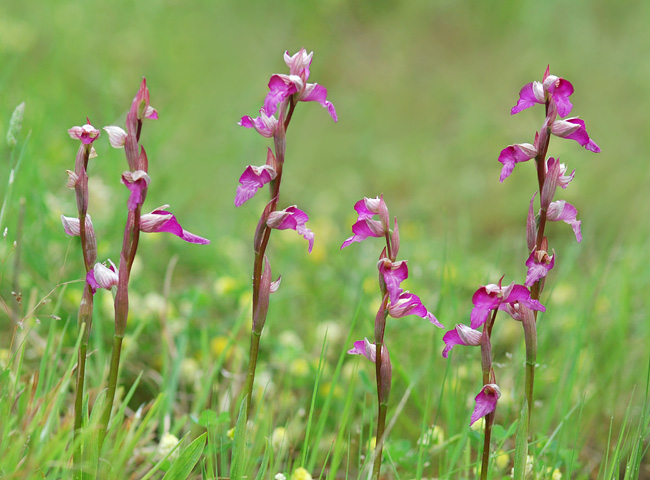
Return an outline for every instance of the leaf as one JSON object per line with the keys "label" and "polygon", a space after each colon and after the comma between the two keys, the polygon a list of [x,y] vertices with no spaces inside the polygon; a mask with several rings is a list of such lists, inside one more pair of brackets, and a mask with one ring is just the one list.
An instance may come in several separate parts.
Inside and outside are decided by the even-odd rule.
{"label": "leaf", "polygon": [[207,431],[197,438],[181,452],[180,456],[176,459],[169,470],[162,479],[164,480],[185,480],[190,474],[196,464],[199,460],[204,449],[207,437]]}
{"label": "leaf", "polygon": [[244,397],[241,403],[239,411],[237,423],[235,429],[232,456],[232,461],[230,475],[232,480],[241,480],[245,471],[246,457],[246,417],[247,397]]}
{"label": "leaf", "polygon": [[528,405],[527,400],[525,397],[521,412],[517,431],[516,444],[514,458],[514,469],[513,480],[522,480],[525,478],[526,462],[528,450]]}

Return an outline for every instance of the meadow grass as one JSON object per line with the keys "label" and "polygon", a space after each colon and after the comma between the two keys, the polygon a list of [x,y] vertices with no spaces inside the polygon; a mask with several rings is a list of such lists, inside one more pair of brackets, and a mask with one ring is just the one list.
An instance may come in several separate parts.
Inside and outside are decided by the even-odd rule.
{"label": "meadow grass", "polygon": [[[25,116],[15,149],[0,148],[4,166],[20,163],[9,189],[9,167],[0,168],[6,235],[0,247],[0,315],[0,478],[72,478],[74,372],[79,335],[75,320],[83,286],[78,241],[64,235],[58,216],[75,212],[74,195],[65,188],[65,170],[73,165],[76,146],[65,131],[89,117],[96,126],[123,123],[124,109],[144,74],[161,118],[144,132],[154,184],[146,205],[171,202],[186,227],[213,240],[212,247],[196,251],[169,237],[143,236],[131,284],[131,314],[125,338],[118,397],[104,449],[96,453],[96,431],[104,398],[112,335],[112,298],[109,292],[98,291],[88,356],[84,430],[75,441],[84,450],[84,469],[90,478],[272,478],[304,466],[315,479],[367,479],[373,448],[376,394],[372,369],[344,352],[370,331],[376,311],[376,248],[364,244],[339,252],[353,219],[351,207],[358,198],[383,194],[400,223],[401,255],[414,266],[407,284],[447,328],[468,320],[474,289],[501,276],[520,282],[525,276],[525,216],[533,170],[519,167],[507,182],[499,185],[498,151],[509,143],[525,140],[538,121],[508,116],[521,84],[539,78],[547,63],[576,86],[575,105],[604,152],[595,157],[557,141],[550,148],[579,173],[568,195],[583,222],[583,242],[577,245],[569,229],[551,226],[558,257],[542,300],[549,310],[539,317],[539,351],[531,446],[541,478],[551,478],[545,468],[558,468],[565,479],[650,478],[648,376],[649,205],[645,197],[650,176],[643,143],[650,123],[639,105],[648,104],[647,66],[636,57],[650,48],[644,27],[649,5],[638,1],[629,9],[615,8],[606,1],[493,6],[444,2],[307,3],[284,1],[278,5],[201,2],[186,8],[173,2],[121,2],[98,4],[10,2],[0,6],[0,57],[5,59],[0,77],[0,132],[7,132],[12,109],[25,100]],[[311,257],[301,239],[279,231],[270,246],[275,271],[283,276],[282,287],[272,297],[258,366],[252,426],[245,437],[230,434],[238,421],[250,326],[251,238],[263,200],[237,211],[232,204],[238,176],[246,165],[264,157],[263,145],[234,123],[243,115],[252,115],[262,99],[268,74],[282,69],[281,52],[302,47],[315,51],[313,76],[325,85],[341,119],[336,126],[318,107],[298,109],[289,132],[284,202],[306,208],[317,240]],[[482,447],[481,434],[468,427],[473,398],[481,385],[478,350],[456,348],[448,361],[441,357],[443,335],[417,316],[388,321],[394,375],[382,472],[388,478],[474,478]],[[494,340],[494,362],[502,392],[492,439],[496,449],[490,478],[503,478],[510,473],[523,391],[524,339],[519,324],[499,315]],[[90,211],[97,230],[99,259],[118,255],[126,196],[117,180],[125,167],[123,155],[102,142],[92,163]],[[160,446],[167,433],[182,440],[174,452]]]}

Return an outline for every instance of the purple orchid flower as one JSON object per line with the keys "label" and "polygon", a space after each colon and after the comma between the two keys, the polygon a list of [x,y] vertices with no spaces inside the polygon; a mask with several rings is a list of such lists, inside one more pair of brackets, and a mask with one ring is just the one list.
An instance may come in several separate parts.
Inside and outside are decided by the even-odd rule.
{"label": "purple orchid flower", "polygon": [[539,137],[536,133],[535,143],[532,145],[528,143],[511,145],[502,150],[499,156],[498,161],[503,164],[503,166],[500,177],[500,181],[503,182],[512,172],[516,164],[527,161],[533,158],[537,155],[537,146]]}
{"label": "purple orchid flower", "polygon": [[267,226],[280,230],[288,229],[292,229],[305,238],[309,244],[309,254],[312,250],[314,241],[314,233],[305,226],[309,218],[306,213],[299,209],[294,205],[283,210],[271,212],[268,217],[267,222]]}
{"label": "purple orchid flower", "polygon": [[530,291],[523,285],[512,283],[505,287],[501,286],[502,279],[500,279],[498,284],[489,284],[478,289],[473,295],[472,300],[474,307],[471,312],[471,328],[475,329],[484,324],[492,310],[498,309],[503,304],[511,304],[515,302],[519,302],[532,310],[541,311],[545,311],[545,307],[538,301],[531,298]]}
{"label": "purple orchid flower", "polygon": [[263,107],[260,111],[260,115],[254,119],[249,116],[243,116],[237,125],[247,128],[254,128],[258,133],[264,137],[269,138],[274,136],[278,125],[278,121],[273,114],[268,115]]}
{"label": "purple orchid flower", "polygon": [[354,343],[354,347],[346,352],[349,354],[353,354],[365,356],[369,360],[373,363],[377,362],[376,361],[376,345],[372,343],[366,338],[364,340],[358,341]]}
{"label": "purple orchid flower", "polygon": [[[380,402],[387,402],[390,393],[392,376],[392,366],[388,350],[385,343],[382,345],[381,356],[381,366],[380,370],[382,390],[379,392]],[[376,345],[372,343],[366,338],[364,340],[355,342],[354,347],[346,352],[349,354],[364,356],[374,364],[376,364]]]}
{"label": "purple orchid flower", "polygon": [[476,404],[475,408],[471,416],[470,422],[470,426],[478,420],[492,412],[496,409],[497,402],[501,395],[498,385],[494,384],[486,384],[475,398]]}
{"label": "purple orchid flower", "polygon": [[107,266],[101,263],[96,263],[93,268],[89,270],[86,276],[86,280],[91,287],[93,295],[100,287],[109,290],[114,286],[117,286],[119,277],[117,268],[113,262],[108,258],[109,265]]}
{"label": "purple orchid flower", "polygon": [[482,333],[463,324],[458,324],[451,330],[447,331],[443,337],[443,341],[446,345],[442,353],[443,358],[447,358],[449,353],[455,345],[476,346],[481,345]]}
{"label": "purple orchid flower", "polygon": [[[559,162],[559,157],[557,160],[551,157],[547,160],[546,167],[546,179],[549,175],[549,172],[554,173],[556,180],[557,185],[566,190],[567,185],[574,179],[575,173],[574,169],[570,175],[566,175],[567,170],[567,166],[564,164]],[[560,165],[555,172],[554,168],[556,163]]]}
{"label": "purple orchid flower", "polygon": [[547,95],[553,100],[557,107],[558,114],[562,117],[567,116],[571,111],[573,106],[568,97],[574,92],[572,84],[568,80],[549,74],[549,66],[547,66],[542,83],[536,81],[526,84],[519,92],[519,99],[516,105],[511,110],[511,115],[514,115],[536,104],[545,104]]}
{"label": "purple orchid flower", "polygon": [[167,232],[177,236],[187,242],[197,244],[209,244],[210,240],[201,237],[184,230],[178,222],[175,216],[170,212],[165,210],[170,206],[164,205],[155,210],[150,213],[141,215],[140,220],[140,231],[147,233]]}
{"label": "purple orchid flower", "polygon": [[310,73],[309,67],[314,53],[307,54],[304,48],[292,56],[285,52],[284,57],[285,61],[290,69],[290,74],[276,74],[271,77],[268,85],[270,90],[264,102],[264,109],[268,115],[274,115],[277,109],[277,105],[292,95],[296,95],[296,101],[301,101],[305,102],[316,101],[329,111],[328,112],[333,119],[337,122],[337,115],[333,104],[326,99],[327,95],[327,90],[320,85],[307,83]]}
{"label": "purple orchid flower", "polygon": [[584,121],[576,117],[572,117],[564,120],[558,120],[554,121],[551,127],[551,133],[561,138],[571,139],[576,141],[586,149],[595,153],[599,153],[601,151],[599,146],[590,138],[586,130]]}
{"label": "purple orchid flower", "polygon": [[76,126],[69,129],[68,132],[72,139],[80,140],[84,145],[92,144],[100,135],[100,131],[94,128],[90,123],[89,119],[87,119],[87,124],[80,126]]}
{"label": "purple orchid flower", "polygon": [[141,170],[137,170],[133,172],[129,171],[123,172],[121,181],[131,192],[129,199],[127,204],[129,211],[135,211],[138,206],[144,202],[144,192],[150,182],[150,178],[146,172]]}
{"label": "purple orchid flower", "polygon": [[[341,250],[355,242],[360,242],[370,237],[384,237],[389,230],[389,225],[388,210],[382,197],[370,198],[365,197],[357,202],[354,207],[358,214],[357,221],[352,227],[353,235],[344,241],[341,247]],[[378,214],[381,220],[375,220],[371,217]]]}
{"label": "purple orchid flower", "polygon": [[242,174],[239,180],[240,185],[238,185],[234,202],[237,207],[242,205],[256,194],[257,190],[262,187],[267,183],[276,178],[276,172],[274,168],[269,165],[257,166],[249,165]]}
{"label": "purple orchid flower", "polygon": [[377,264],[378,269],[385,284],[388,292],[391,303],[396,303],[403,290],[400,285],[408,276],[408,269],[406,260],[393,262],[386,258],[381,258]]}
{"label": "purple orchid flower", "polygon": [[439,328],[444,328],[444,327],[431,312],[429,312],[423,304],[418,296],[407,291],[400,294],[400,295],[396,302],[392,302],[388,307],[389,315],[393,318],[401,318],[410,315],[415,315],[428,320]]}
{"label": "purple orchid flower", "polygon": [[581,221],[577,219],[577,210],[575,207],[563,200],[551,202],[547,210],[547,220],[552,221],[563,221],[572,227],[578,243],[582,241],[581,228],[580,230]]}
{"label": "purple orchid flower", "polygon": [[525,264],[528,268],[527,274],[525,282],[525,286],[530,287],[536,282],[545,277],[554,266],[555,255],[549,256],[545,250],[539,250],[535,249],[531,254]]}

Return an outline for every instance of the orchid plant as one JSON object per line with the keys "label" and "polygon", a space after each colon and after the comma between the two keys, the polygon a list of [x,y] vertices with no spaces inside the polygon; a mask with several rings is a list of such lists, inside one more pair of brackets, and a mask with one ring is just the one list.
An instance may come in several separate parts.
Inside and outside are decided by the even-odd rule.
{"label": "orchid plant", "polygon": [[[545,232],[547,221],[562,221],[570,225],[578,242],[582,241],[582,236],[576,208],[564,200],[554,200],[558,185],[564,190],[575,176],[575,171],[567,175],[567,167],[557,158],[547,157],[551,135],[576,141],[587,150],[597,153],[601,150],[587,133],[584,121],[576,117],[568,117],[574,107],[569,99],[575,88],[565,79],[551,74],[547,66],[541,82],[529,82],[520,90],[518,103],[511,109],[512,116],[537,104],[545,105],[545,117],[540,131],[536,133],[532,144],[526,143],[511,145],[502,150],[498,159],[502,166],[500,178],[501,183],[510,176],[517,164],[534,159],[537,173],[537,191],[533,194],[529,205],[526,227],[526,237],[529,254],[525,262],[527,272],[524,285],[512,284],[504,288],[501,283],[488,285],[477,290],[472,299],[474,307],[471,313],[471,326],[457,325],[443,336],[446,345],[443,354],[444,358],[455,345],[481,346],[483,371],[483,387],[476,398],[476,406],[471,418],[471,423],[486,415],[486,423],[481,478],[487,478],[491,428],[494,418],[497,401],[501,393],[494,377],[491,354],[491,334],[497,310],[504,310],[514,319],[522,323],[526,348],[525,390],[526,418],[525,433],[527,438],[532,410],[534,377],[537,354],[537,313],[546,311],[539,301],[548,274],[555,265],[555,251],[549,252],[549,244]],[[540,206],[536,213],[534,203],[538,193]],[[482,332],[474,330],[483,326]]]}
{"label": "orchid plant", "polygon": [[128,287],[131,271],[139,243],[139,233],[169,232],[190,243],[206,244],[210,241],[184,230],[171,212],[167,211],[168,206],[160,207],[147,214],[141,213],[150,181],[148,170],[148,158],[144,148],[138,144],[144,119],[158,119],[157,111],[149,105],[149,92],[143,79],[126,119],[126,131],[116,126],[105,127],[111,147],[124,148],[129,168],[122,175],[121,181],[130,192],[127,203],[127,218],[118,268],[109,258],[106,264],[96,262],[97,245],[92,222],[88,213],[88,160],[96,155],[92,144],[101,134],[89,122],[81,127],[74,127],[69,130],[70,137],[81,141],[75,164],[75,171],[68,171],[69,178],[68,187],[74,188],[77,197],[78,217],[61,217],[65,232],[69,235],[80,237],[86,273],[84,291],[79,310],[79,326],[83,331],[79,354],[79,367],[77,371],[77,393],[75,405],[75,430],[82,427],[81,409],[83,397],[85,361],[92,318],[93,297],[99,288],[110,290],[114,293],[115,327],[112,356],[109,374],[108,391],[100,426],[99,439],[100,450],[104,440],[112,409],[117,383],[122,342],[125,334],[129,310],[128,301]]}
{"label": "orchid plant", "polygon": [[[384,340],[387,317],[399,318],[409,315],[416,315],[429,321],[440,328],[444,328],[432,313],[427,310],[417,295],[404,291],[400,284],[408,278],[408,269],[406,260],[397,261],[400,242],[397,219],[394,218],[393,229],[390,228],[390,214],[382,196],[375,198],[365,198],[357,202],[354,207],[359,216],[352,228],[353,235],[344,241],[341,250],[355,242],[360,242],[370,237],[384,237],[386,244],[381,253],[377,264],[381,297],[381,303],[375,319],[375,328],[374,343],[366,339],[355,342],[349,354],[362,355],[375,364],[378,401],[378,410],[377,427],[372,478],[377,480],[380,474],[383,445],[385,441],[385,427],[389,396],[391,388],[392,370],[388,349]],[[377,214],[379,219],[374,219]]]}
{"label": "orchid plant", "polygon": [[307,102],[314,101],[325,107],[335,123],[338,118],[333,104],[327,100],[327,91],[323,86],[313,83],[308,83],[313,52],[309,53],[303,48],[293,55],[284,54],[284,60],[289,70],[289,74],[273,74],[268,84],[269,90],[259,116],[254,118],[245,115],[237,124],[246,128],[252,128],[265,138],[273,138],[274,148],[267,148],[266,163],[261,166],[248,165],[240,178],[234,202],[238,208],[254,196],[257,191],[265,185],[269,184],[270,199],[263,211],[254,236],[253,299],[250,355],[245,388],[247,406],[246,411],[247,419],[250,413],[252,403],[251,399],[261,335],[267,316],[270,294],[279,288],[280,278],[276,281],[272,281],[270,264],[265,253],[272,230],[294,230],[308,241],[308,251],[313,251],[314,234],[306,225],[309,216],[295,205],[278,211],[279,197],[285,157],[286,132],[298,102]]}

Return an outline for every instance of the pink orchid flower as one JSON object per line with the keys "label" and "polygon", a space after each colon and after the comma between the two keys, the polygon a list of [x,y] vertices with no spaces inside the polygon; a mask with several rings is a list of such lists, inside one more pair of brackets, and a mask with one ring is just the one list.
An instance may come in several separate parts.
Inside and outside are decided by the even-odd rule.
{"label": "pink orchid flower", "polygon": [[[387,402],[390,393],[392,376],[392,366],[388,350],[385,343],[383,343],[381,351],[381,363],[380,370],[382,390],[379,392],[380,402]],[[364,340],[355,342],[354,347],[346,352],[349,354],[364,356],[374,364],[376,364],[376,345],[365,338]]]}
{"label": "pink orchid flower", "polygon": [[[355,242],[360,242],[370,237],[384,237],[389,231],[389,225],[388,210],[382,197],[370,198],[365,197],[354,204],[354,208],[358,214],[357,221],[352,227],[353,235],[344,241],[340,249],[342,249],[350,245]],[[381,220],[376,220],[371,217],[378,214]]]}
{"label": "pink orchid flower", "polygon": [[423,304],[418,296],[407,291],[401,293],[397,301],[391,303],[388,307],[389,315],[393,318],[401,318],[410,315],[415,315],[428,320],[439,328],[444,328],[444,327],[431,312],[429,312]]}
{"label": "pink orchid flower", "polygon": [[329,111],[328,112],[333,119],[337,122],[337,115],[333,104],[326,99],[327,95],[327,91],[324,87],[314,83],[307,83],[310,73],[309,69],[314,52],[307,54],[304,48],[292,56],[285,52],[284,57],[285,61],[290,69],[290,74],[276,74],[271,77],[268,85],[270,90],[264,102],[264,109],[268,115],[274,115],[277,109],[277,105],[292,95],[296,95],[296,101],[301,101],[305,102],[316,101]]}
{"label": "pink orchid flower", "polygon": [[123,173],[121,181],[131,192],[129,199],[127,204],[129,211],[135,211],[138,206],[144,202],[144,193],[150,182],[150,178],[146,172],[142,170],[137,170],[133,172],[127,171]]}
{"label": "pink orchid flower", "polygon": [[241,206],[255,195],[258,189],[263,187],[267,183],[276,178],[276,172],[274,168],[269,165],[257,166],[249,165],[242,174],[239,180],[240,185],[237,188],[236,194],[234,202],[237,207]]}
{"label": "pink orchid flower", "polygon": [[76,126],[69,129],[68,132],[72,139],[80,140],[84,145],[92,144],[100,135],[100,131],[94,128],[90,123],[89,119],[87,119],[87,124],[80,126]]}
{"label": "pink orchid flower", "polygon": [[314,233],[305,226],[309,218],[306,213],[299,209],[295,205],[280,211],[275,211],[270,213],[266,222],[268,227],[280,230],[288,229],[292,229],[305,238],[309,244],[309,254],[312,250],[314,241]]}
{"label": "pink orchid flower", "polygon": [[164,205],[155,210],[150,213],[141,215],[140,220],[140,231],[147,233],[167,232],[177,236],[187,242],[197,244],[210,244],[209,240],[191,233],[183,229],[173,214],[165,209],[170,206]]}
{"label": "pink orchid flower", "polygon": [[447,331],[443,337],[443,341],[446,345],[442,353],[443,358],[447,358],[449,353],[455,345],[476,346],[481,345],[482,333],[463,324],[458,324],[451,330]]}
{"label": "pink orchid flower", "polygon": [[576,117],[572,117],[564,120],[556,120],[551,126],[551,133],[561,138],[571,139],[577,142],[586,149],[595,153],[599,153],[601,151],[599,146],[590,138],[586,130],[584,121]]}
{"label": "pink orchid flower", "polygon": [[563,221],[572,227],[578,243],[582,241],[581,228],[580,230],[581,221],[577,219],[577,210],[575,207],[563,200],[551,202],[547,210],[547,220],[552,221]]}
{"label": "pink orchid flower", "polygon": [[568,185],[573,179],[575,175],[575,171],[574,169],[570,175],[566,175],[567,170],[567,166],[564,164],[559,162],[559,157],[557,160],[550,156],[546,163],[546,168],[545,168],[547,177],[548,179],[549,172],[554,172],[554,167],[556,163],[560,163],[558,169],[555,173],[557,185],[565,190]]}
{"label": "pink orchid flower", "polygon": [[502,150],[499,156],[498,161],[503,164],[503,166],[500,177],[500,181],[503,182],[512,172],[516,164],[527,161],[533,158],[537,155],[537,147],[538,137],[536,134],[535,144],[533,145],[528,143],[511,145]]}
{"label": "pink orchid flower", "polygon": [[502,280],[501,278],[498,284],[489,284],[478,289],[473,295],[472,300],[474,307],[471,312],[471,328],[475,329],[484,324],[487,319],[490,312],[498,308],[503,304],[511,304],[515,302],[519,302],[532,310],[541,311],[545,311],[545,307],[538,301],[531,298],[530,291],[523,285],[513,283],[503,288],[501,284]]}
{"label": "pink orchid flower", "polygon": [[391,303],[397,302],[400,295],[402,294],[403,290],[400,285],[408,276],[407,260],[392,262],[388,258],[383,258],[376,264],[386,286]]}
{"label": "pink orchid flower", "polygon": [[498,385],[494,384],[486,384],[475,398],[476,404],[475,408],[471,416],[470,422],[470,426],[478,420],[492,412],[496,409],[497,402],[501,395]]}
{"label": "pink orchid flower", "polygon": [[249,116],[243,116],[237,125],[247,128],[254,128],[261,136],[268,138],[273,137],[277,129],[278,121],[272,113],[268,115],[263,107],[260,111],[260,115],[254,119]]}
{"label": "pink orchid flower", "polygon": [[86,276],[86,280],[92,289],[94,295],[99,288],[103,288],[109,290],[114,286],[117,286],[119,277],[117,268],[113,262],[108,258],[109,265],[108,266],[101,263],[96,263],[93,268],[89,270]]}
{"label": "pink orchid flower", "polygon": [[525,282],[525,286],[530,287],[536,282],[545,277],[554,266],[555,255],[549,256],[547,252],[543,250],[539,250],[535,249],[531,254],[525,264],[528,268]]}
{"label": "pink orchid flower", "polygon": [[527,84],[519,91],[519,99],[516,105],[511,109],[511,115],[516,114],[536,104],[546,104],[547,94],[554,101],[557,107],[558,114],[562,117],[567,116],[571,111],[573,106],[568,97],[574,92],[574,88],[570,82],[560,77],[549,74],[549,66],[547,66],[542,83],[535,81]]}

